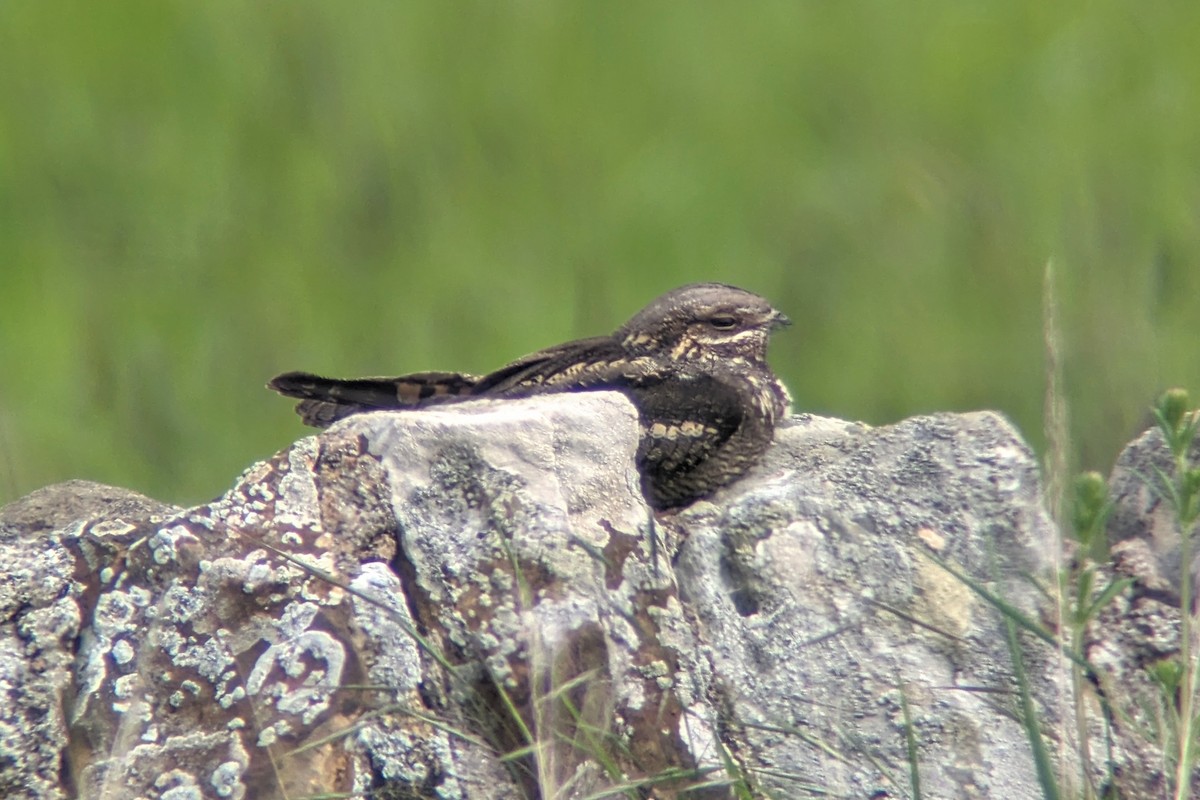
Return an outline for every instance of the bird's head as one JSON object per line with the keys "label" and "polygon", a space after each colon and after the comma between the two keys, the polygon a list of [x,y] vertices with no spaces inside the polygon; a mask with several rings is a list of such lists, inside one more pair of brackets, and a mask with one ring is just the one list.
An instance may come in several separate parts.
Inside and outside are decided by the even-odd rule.
{"label": "bird's head", "polygon": [[740,359],[765,362],[769,335],[773,330],[790,324],[790,320],[760,296],[729,285],[717,283],[700,283],[685,286],[662,295],[640,311],[618,330],[618,337],[625,348],[634,353],[652,352],[668,354],[679,361],[706,361]]}

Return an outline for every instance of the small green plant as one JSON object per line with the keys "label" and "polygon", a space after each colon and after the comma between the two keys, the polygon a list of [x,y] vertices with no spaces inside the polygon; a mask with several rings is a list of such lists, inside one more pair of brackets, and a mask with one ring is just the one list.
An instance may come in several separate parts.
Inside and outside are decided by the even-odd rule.
{"label": "small green plant", "polygon": [[[1096,471],[1078,475],[1073,486],[1069,535],[1075,549],[1070,565],[1060,571],[1061,616],[1065,633],[1069,638],[1069,651],[1083,653],[1085,636],[1089,625],[1113,599],[1128,588],[1132,581],[1127,578],[1113,579],[1102,589],[1097,590],[1097,580],[1108,557],[1106,525],[1112,510],[1107,483]],[[1072,661],[1070,665],[1073,704],[1082,778],[1082,796],[1087,800],[1097,795],[1091,780],[1093,762],[1089,741],[1088,716],[1090,684],[1086,670],[1080,662]]]}

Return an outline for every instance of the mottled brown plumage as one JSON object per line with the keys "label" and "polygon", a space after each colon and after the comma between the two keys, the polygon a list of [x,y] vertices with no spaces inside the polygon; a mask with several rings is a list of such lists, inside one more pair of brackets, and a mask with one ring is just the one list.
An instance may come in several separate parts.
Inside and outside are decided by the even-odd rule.
{"label": "mottled brown plumage", "polygon": [[478,397],[512,398],[569,391],[614,390],[625,393],[639,410],[642,433],[637,457],[645,492],[652,505],[663,510],[685,505],[738,478],[755,463],[772,441],[776,421],[786,414],[790,398],[765,361],[769,333],[789,321],[763,298],[727,284],[707,283],[688,285],[660,296],[611,335],[573,341],[533,353],[484,376],[439,372],[418,373],[394,378],[338,380],[295,371],[276,377],[267,385],[282,394],[303,399],[296,408],[306,424],[322,427],[351,414],[369,410],[415,408]]}

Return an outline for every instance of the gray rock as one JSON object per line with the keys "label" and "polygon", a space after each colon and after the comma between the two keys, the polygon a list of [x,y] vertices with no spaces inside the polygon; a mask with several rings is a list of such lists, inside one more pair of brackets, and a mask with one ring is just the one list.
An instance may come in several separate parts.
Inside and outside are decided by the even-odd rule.
{"label": "gray rock", "polygon": [[[1011,666],[1001,616],[930,556],[953,564],[1033,616],[1038,594],[1023,574],[1045,574],[1055,531],[1042,506],[1035,462],[1011,426],[994,413],[922,417],[879,429],[802,416],[779,432],[777,444],[756,475],[714,504],[697,504],[680,518],[689,535],[679,555],[677,574],[686,605],[693,609],[726,707],[733,710],[742,752],[752,754],[751,772],[763,767],[761,787],[779,797],[797,796],[804,785],[815,785],[838,797],[905,796],[909,780],[900,694],[905,696],[920,745],[919,768],[923,797],[1034,797],[1039,795],[1024,729],[996,710],[996,694],[1009,695]],[[1047,679],[1040,683],[1043,718],[1057,729],[1061,715],[1053,672],[1040,670]],[[1029,645],[1025,658],[1046,667],[1044,649]]]}
{"label": "gray rock", "polygon": [[152,499],[133,491],[84,480],[71,480],[39,489],[0,508],[0,526],[19,530],[29,539],[36,534],[66,527],[69,523],[86,518],[94,522],[106,519],[137,518],[166,514],[180,509]]}
{"label": "gray rock", "polygon": [[[1174,777],[1162,752],[1162,688],[1152,677],[1155,666],[1180,660],[1180,597],[1181,531],[1164,492],[1162,478],[1175,479],[1173,459],[1160,431],[1152,427],[1128,445],[1118,457],[1108,481],[1112,506],[1107,532],[1111,547],[1109,564],[1104,565],[1098,586],[1116,577],[1131,580],[1131,585],[1090,625],[1084,653],[1096,669],[1099,688],[1112,706],[1116,746],[1113,758],[1121,778],[1122,798],[1154,798],[1170,796]],[[1200,579],[1200,553],[1190,562],[1193,588]],[[1188,451],[1191,464],[1200,463],[1200,439]],[[1200,786],[1200,767],[1193,778],[1193,792]]]}
{"label": "gray rock", "polygon": [[[1152,427],[1127,446],[1118,457],[1109,480],[1113,510],[1108,527],[1109,540],[1113,543],[1134,539],[1145,542],[1156,559],[1158,572],[1178,591],[1180,572],[1180,535],[1173,511],[1164,494],[1161,477],[1174,477],[1173,459],[1160,430]],[[1200,464],[1200,438],[1190,448],[1189,457],[1193,464]],[[1200,577],[1200,554],[1192,562],[1193,585]]]}
{"label": "gray rock", "polygon": [[[227,495],[205,506],[178,510],[115,490],[94,489],[98,503],[57,504],[32,497],[0,511],[0,692],[0,793],[12,798],[293,798],[340,792],[395,798],[584,798],[633,783],[644,796],[729,797],[736,783],[755,796],[907,797],[911,779],[902,697],[908,706],[923,798],[1039,797],[1029,743],[1018,721],[1003,617],[943,563],[1037,619],[1058,540],[1043,507],[1034,459],[1011,426],[996,414],[936,415],[877,429],[802,414],[783,426],[768,457],[745,479],[677,514],[654,516],[639,493],[636,412],[620,394],[590,393],[356,416],[249,469]],[[1052,753],[1075,752],[1063,668],[1051,649],[1023,635],[1023,656]]]}

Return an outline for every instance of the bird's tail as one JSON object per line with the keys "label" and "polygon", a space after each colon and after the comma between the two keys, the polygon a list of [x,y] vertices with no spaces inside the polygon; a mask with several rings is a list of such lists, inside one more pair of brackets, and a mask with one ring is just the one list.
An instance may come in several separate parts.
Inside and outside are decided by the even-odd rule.
{"label": "bird's tail", "polygon": [[479,377],[457,373],[437,372],[419,373],[393,378],[333,379],[302,372],[289,372],[274,378],[267,384],[269,388],[283,395],[302,399],[295,409],[306,425],[323,428],[351,414],[372,410],[413,408],[468,395],[479,381]]}

